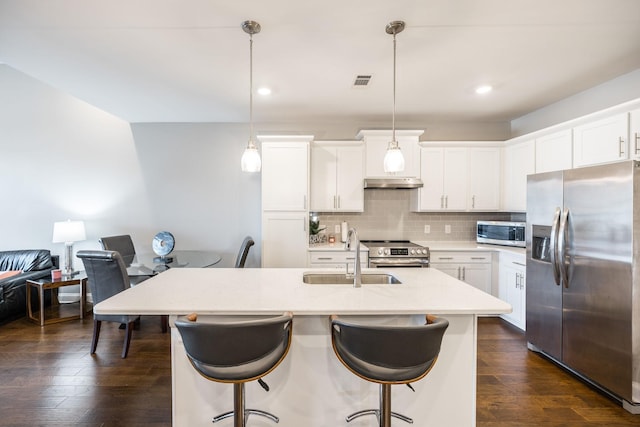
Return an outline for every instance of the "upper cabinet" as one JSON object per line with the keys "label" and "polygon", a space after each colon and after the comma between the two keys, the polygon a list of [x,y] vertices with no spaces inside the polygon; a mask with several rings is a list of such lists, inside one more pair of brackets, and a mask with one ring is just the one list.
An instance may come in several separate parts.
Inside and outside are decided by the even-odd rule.
{"label": "upper cabinet", "polygon": [[309,142],[313,137],[297,136],[281,136],[277,137],[262,136],[258,137],[262,143],[262,211],[306,211],[308,207],[309,155]]}
{"label": "upper cabinet", "polygon": [[525,141],[508,145],[504,148],[503,177],[503,210],[510,211],[526,211],[526,203],[527,175],[535,173],[535,153],[536,149],[534,140],[527,140]]}
{"label": "upper cabinet", "polygon": [[364,208],[364,144],[359,141],[355,142],[337,141],[314,141],[311,150],[311,189],[310,210],[321,212],[362,212]]}
{"label": "upper cabinet", "polygon": [[629,119],[630,123],[629,130],[629,135],[630,139],[629,143],[630,147],[630,156],[636,160],[640,160],[640,109],[637,109],[630,112]]}
{"label": "upper cabinet", "polygon": [[462,211],[466,209],[467,156],[467,150],[463,147],[421,147],[420,152],[420,161],[421,171],[420,176],[425,186],[411,193],[412,211],[436,211],[447,210]]}
{"label": "upper cabinet", "polygon": [[577,167],[623,160],[630,158],[629,153],[628,135],[629,127],[629,113],[622,113],[605,118],[587,123],[573,128],[573,166]]}
{"label": "upper cabinet", "polygon": [[467,204],[469,210],[482,211],[494,211],[499,210],[500,204],[501,150],[497,147],[475,147],[467,149],[468,165],[468,181]]}
{"label": "upper cabinet", "polygon": [[535,172],[538,173],[563,170],[572,168],[572,157],[573,153],[572,140],[572,132],[570,128],[565,130],[536,138],[535,143]]}
{"label": "upper cabinet", "polygon": [[[391,175],[384,172],[384,157],[389,143],[392,137],[392,130],[361,130],[355,138],[365,141],[365,178],[374,178],[387,177]],[[420,176],[420,163],[419,137],[425,132],[421,130],[396,130],[396,137],[405,159],[405,170],[400,173],[392,174],[396,177],[416,177]]]}
{"label": "upper cabinet", "polygon": [[452,143],[456,146],[437,146],[446,143],[430,142],[420,149],[420,176],[425,186],[411,193],[411,210],[416,211],[491,211],[500,209],[500,148],[495,146],[484,146],[472,147],[468,145],[482,144],[478,142]]}

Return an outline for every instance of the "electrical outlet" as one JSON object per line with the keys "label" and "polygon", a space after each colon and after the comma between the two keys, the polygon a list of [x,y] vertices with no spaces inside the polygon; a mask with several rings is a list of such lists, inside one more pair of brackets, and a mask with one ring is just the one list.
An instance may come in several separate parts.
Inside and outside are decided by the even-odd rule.
{"label": "electrical outlet", "polygon": [[424,232],[425,234],[429,234],[430,232],[430,225],[424,225]]}
{"label": "electrical outlet", "polygon": [[445,227],[445,234],[450,234],[451,232],[451,226],[448,224],[446,224]]}
{"label": "electrical outlet", "polygon": [[336,224],[334,227],[334,233],[339,234],[341,232],[341,228],[340,224]]}

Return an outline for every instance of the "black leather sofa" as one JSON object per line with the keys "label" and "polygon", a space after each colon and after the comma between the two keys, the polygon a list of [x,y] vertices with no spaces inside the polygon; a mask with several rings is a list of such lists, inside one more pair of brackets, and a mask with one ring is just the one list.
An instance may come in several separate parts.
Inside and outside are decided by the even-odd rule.
{"label": "black leather sofa", "polygon": [[20,270],[22,273],[4,279],[0,279],[0,324],[7,322],[26,315],[26,281],[29,280],[51,277],[51,270],[57,268],[59,264],[59,260],[57,256],[52,256],[49,250],[36,249],[29,250],[0,251],[0,271],[13,271]]}

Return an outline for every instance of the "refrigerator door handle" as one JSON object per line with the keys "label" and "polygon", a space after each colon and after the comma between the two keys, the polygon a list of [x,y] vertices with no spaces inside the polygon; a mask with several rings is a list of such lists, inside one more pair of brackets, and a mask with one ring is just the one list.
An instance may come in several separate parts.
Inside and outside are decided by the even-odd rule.
{"label": "refrigerator door handle", "polygon": [[557,240],[558,236],[558,230],[560,222],[561,210],[559,207],[556,207],[551,230],[550,243],[550,251],[549,249],[550,262],[553,268],[554,281],[559,287],[561,284],[561,275],[559,261]]}
{"label": "refrigerator door handle", "polygon": [[565,289],[569,287],[569,269],[566,260],[566,253],[569,216],[569,210],[570,209],[566,208],[563,213],[560,222],[560,226],[558,232],[558,256],[557,263],[559,264],[564,285]]}

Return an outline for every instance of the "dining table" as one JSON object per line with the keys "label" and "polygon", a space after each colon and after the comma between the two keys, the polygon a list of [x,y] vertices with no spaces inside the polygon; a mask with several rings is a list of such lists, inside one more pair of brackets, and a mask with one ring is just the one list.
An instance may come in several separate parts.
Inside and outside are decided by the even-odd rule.
{"label": "dining table", "polygon": [[124,259],[127,266],[127,272],[130,277],[152,276],[172,268],[207,268],[218,264],[222,258],[217,252],[202,250],[176,250],[165,256],[159,256],[154,253],[144,253],[136,254],[132,259]]}

